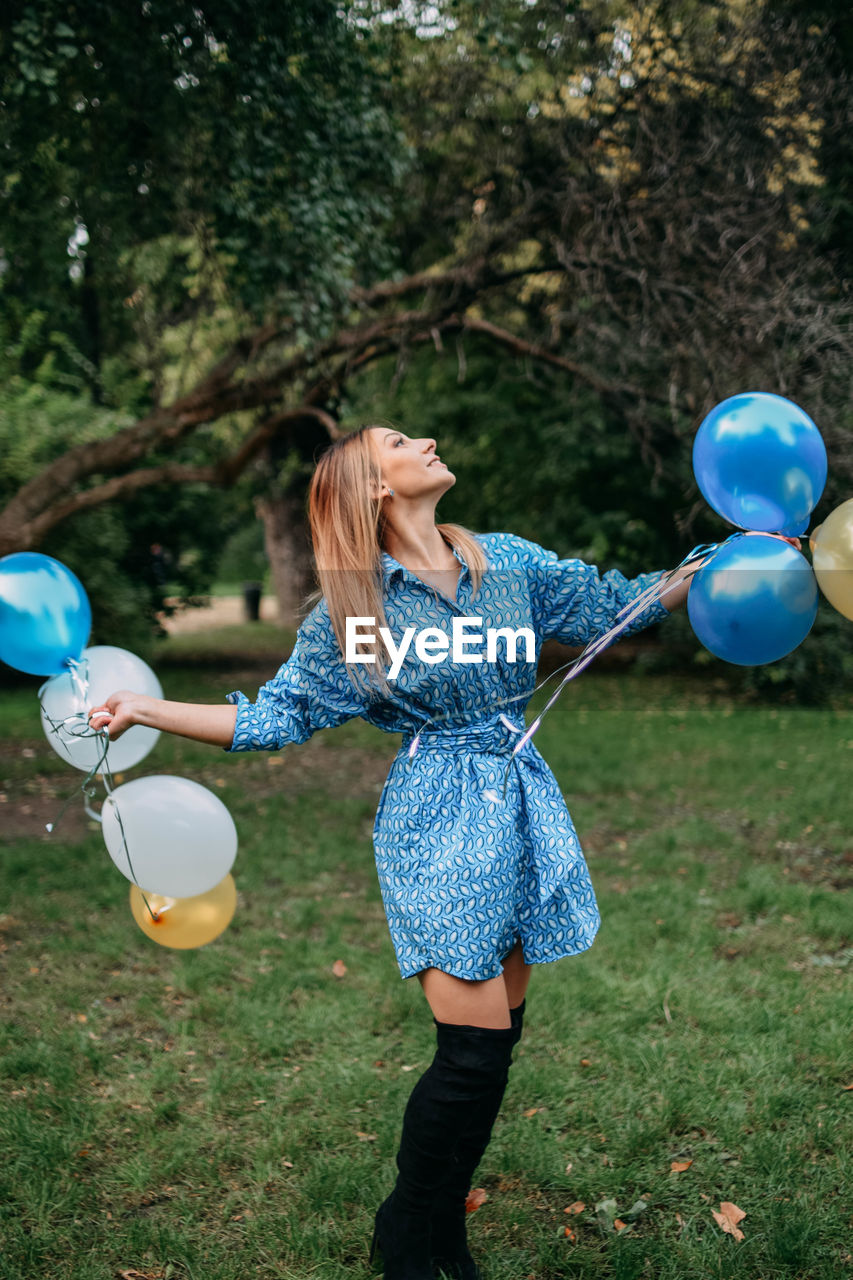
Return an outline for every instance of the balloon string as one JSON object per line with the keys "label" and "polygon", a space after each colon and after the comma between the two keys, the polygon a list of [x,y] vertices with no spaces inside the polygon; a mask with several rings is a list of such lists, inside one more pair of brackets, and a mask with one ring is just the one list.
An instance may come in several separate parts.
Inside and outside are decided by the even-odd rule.
{"label": "balloon string", "polygon": [[[551,672],[531,690],[491,702],[485,710],[493,712],[521,701],[529,701],[560,673],[567,670],[566,675],[536,719],[516,745],[504,776],[503,795],[505,800],[509,771],[515,756],[526,744],[538,728],[546,712],[553,705],[566,683],[573,678],[654,602],[675,588],[679,584],[669,581],[678,570],[719,549],[723,544],[709,543],[696,546],[678,565],[623,608],[617,616],[617,625],[595,638],[575,657]],[[417,732],[408,747],[408,759],[412,759],[417,751],[422,733],[432,725],[437,725],[449,718],[451,712],[443,712],[422,720]],[[422,718],[422,711],[412,707],[399,694],[395,694],[395,701],[418,718]],[[726,542],[741,535],[733,534]]]}
{"label": "balloon string", "polygon": [[[515,745],[505,773],[502,796],[505,800],[510,767],[515,757],[531,739],[540,726],[545,715],[558,698],[566,683],[575,678],[605,648],[641,615],[649,605],[669,594],[679,583],[671,580],[678,571],[699,559],[703,560],[726,545],[744,536],[760,535],[772,537],[793,545],[793,539],[779,533],[765,533],[753,530],[738,530],[720,543],[699,544],[682,561],[621,611],[614,626],[591,641],[577,657],[566,664],[567,672],[545,706]],[[544,680],[534,692],[544,685]]]}
{"label": "balloon string", "polygon": [[[89,785],[102,769],[106,778],[109,774],[109,770],[105,763],[110,741],[106,729],[96,730],[90,729],[86,732],[75,733],[74,737],[94,737],[102,739],[102,745],[100,757],[90,770],[78,788],[74,788],[63,803],[57,816],[53,822],[45,824],[47,832],[51,834],[65,813],[71,801],[80,790],[84,796],[93,797],[96,790]],[[54,733],[63,722],[56,722],[45,712],[42,704],[42,711],[51,728]],[[86,806],[84,800],[84,806],[93,817],[99,817]]]}
{"label": "balloon string", "polygon": [[[77,712],[58,721],[52,718],[44,708],[44,692],[49,681],[38,690],[41,711],[53,734],[62,740],[63,733],[75,739],[95,738],[100,740],[101,746],[99,757],[84,779],[79,788],[75,788],[67,797],[54,821],[46,824],[47,833],[52,834],[78,790],[82,792],[84,799],[84,810],[95,821],[102,822],[102,815],[92,808],[89,802],[96,795],[96,788],[90,785],[97,774],[101,774],[107,800],[111,798],[114,789],[112,773],[107,762],[110,740],[107,726],[97,730],[90,727],[83,711]],[[157,921],[159,917],[152,908],[136,876],[119,809],[112,799],[124,851],[132,878],[153,921]],[[67,659],[71,678],[79,698],[85,703],[88,692],[88,663]]]}
{"label": "balloon string", "polygon": [[155,923],[159,920],[162,909],[159,913],[154,911],[140,885],[133,866],[126,836],[119,808],[113,796],[109,793],[106,800],[112,804],[118,825],[124,851],[133,882],[138,889],[144,903],[152,919]]}
{"label": "balloon string", "polygon": [[505,799],[510,770],[515,758],[536,733],[547,713],[557,700],[566,684],[577,676],[607,647],[653,604],[662,599],[679,585],[681,579],[673,580],[679,570],[717,550],[720,544],[701,544],[693,549],[674,569],[669,571],[622,609],[617,615],[615,624],[588,643],[579,655],[568,663],[566,673],[544,707],[514,746],[504,774],[502,798]]}
{"label": "balloon string", "polygon": [[72,684],[80,700],[84,705],[88,696],[90,684],[88,659],[83,658],[79,661],[69,657],[65,663],[69,669],[69,673]]}

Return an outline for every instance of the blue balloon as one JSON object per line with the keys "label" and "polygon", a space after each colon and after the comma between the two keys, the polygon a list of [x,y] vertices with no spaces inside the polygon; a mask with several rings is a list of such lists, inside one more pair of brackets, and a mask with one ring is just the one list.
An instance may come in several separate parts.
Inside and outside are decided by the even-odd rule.
{"label": "blue balloon", "polygon": [[809,563],[797,549],[775,537],[743,534],[728,540],[692,578],[687,603],[689,620],[700,642],[715,655],[731,663],[748,666],[774,662],[789,653],[801,643],[815,622],[819,597],[817,581]]}
{"label": "blue balloon", "polygon": [[91,627],[91,607],[84,588],[78,579],[66,566],[51,557],[36,552],[20,552],[0,558],[0,659],[20,671],[38,675],[55,675],[66,671],[68,658],[78,660],[87,644]]}
{"label": "blue balloon", "polygon": [[807,530],[810,516],[823,491],[827,475],[827,454],[820,432],[810,417],[793,402],[772,393],[755,392],[733,396],[720,403],[705,417],[694,440],[693,471],[702,494],[717,513],[740,528],[796,536]]}

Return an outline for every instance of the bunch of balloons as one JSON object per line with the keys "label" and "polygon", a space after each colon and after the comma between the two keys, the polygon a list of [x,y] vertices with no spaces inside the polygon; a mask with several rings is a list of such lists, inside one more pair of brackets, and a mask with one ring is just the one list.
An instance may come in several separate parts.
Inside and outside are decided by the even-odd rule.
{"label": "bunch of balloons", "polygon": [[159,944],[180,950],[202,946],[221,934],[234,916],[237,890],[230,872],[237,852],[237,833],[232,817],[220,799],[197,782],[169,775],[142,777],[113,788],[112,775],[141,763],[156,743],[159,731],[134,725],[115,742],[108,742],[105,732],[90,729],[87,711],[121,688],[162,698],[161,684],[149,666],[133,653],[113,646],[86,647],[92,620],[90,603],[78,578],[62,563],[41,553],[23,552],[0,558],[0,659],[24,673],[50,676],[40,690],[42,727],[51,746],[65,762],[87,774],[81,789],[86,797],[89,781],[99,774],[106,792],[100,815],[86,805],[87,812],[101,822],[106,847],[114,864],[131,883],[131,912],[142,930]]}
{"label": "bunch of balloons", "polygon": [[814,567],[789,540],[805,532],[827,478],[827,457],[822,437],[812,419],[793,402],[771,393],[747,393],[727,398],[710,412],[697,431],[693,453],[694,472],[701,492],[718,514],[742,531],[723,541],[693,577],[688,596],[688,616],[698,638],[715,655],[738,665],[756,665],[775,661],[794,650],[810,631],[818,611],[818,583],[831,603],[853,618],[853,501],[844,503],[811,535]]}

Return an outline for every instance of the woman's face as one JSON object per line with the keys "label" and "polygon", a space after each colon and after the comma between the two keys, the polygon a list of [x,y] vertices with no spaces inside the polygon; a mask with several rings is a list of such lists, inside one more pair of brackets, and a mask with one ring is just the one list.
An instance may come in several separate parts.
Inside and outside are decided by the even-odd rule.
{"label": "woman's face", "polygon": [[439,497],[456,483],[456,478],[436,452],[436,441],[431,438],[411,438],[400,431],[388,428],[376,427],[370,429],[371,443],[380,466],[384,486],[383,495],[387,497],[387,489],[393,489],[395,497],[416,498],[432,495]]}

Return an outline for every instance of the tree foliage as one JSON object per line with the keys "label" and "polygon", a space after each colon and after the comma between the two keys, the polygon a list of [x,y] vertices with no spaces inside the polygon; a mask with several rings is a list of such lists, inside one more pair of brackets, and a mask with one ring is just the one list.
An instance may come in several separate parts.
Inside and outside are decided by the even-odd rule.
{"label": "tree foliage", "polygon": [[3,16],[3,295],[8,324],[20,323],[33,309],[50,311],[90,363],[94,391],[102,361],[136,343],[150,357],[146,372],[154,378],[164,332],[224,301],[239,322],[287,317],[297,333],[321,333],[335,322],[350,286],[390,266],[380,231],[390,215],[390,198],[404,154],[375,71],[361,52],[360,42],[329,0],[270,6],[255,0],[144,0],[124,6],[101,0],[70,6],[57,0],[9,0]]}
{"label": "tree foliage", "polygon": [[[440,0],[393,7],[375,0],[297,0],[285,6],[142,2],[130,12],[96,2],[84,8],[44,4],[13,3],[3,24],[7,168],[0,226],[7,351],[14,348],[19,376],[81,379],[119,422],[69,446],[60,432],[0,512],[0,551],[34,545],[70,518],[117,500],[136,503],[148,485],[229,484],[264,457],[283,457],[308,429],[336,435],[342,415],[405,411],[410,430],[449,428],[481,484],[459,489],[482,524],[506,523],[514,510],[532,536],[528,513],[539,504],[541,535],[627,561],[673,551],[672,519],[681,538],[701,539],[708,524],[688,466],[692,436],[706,410],[730,393],[755,388],[795,398],[821,425],[832,459],[827,504],[847,495],[851,483],[849,302],[843,261],[853,199],[849,132],[851,16],[829,0],[677,0]],[[548,464],[518,465],[538,453],[558,458],[579,517],[549,507]]]}

